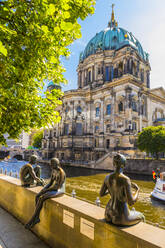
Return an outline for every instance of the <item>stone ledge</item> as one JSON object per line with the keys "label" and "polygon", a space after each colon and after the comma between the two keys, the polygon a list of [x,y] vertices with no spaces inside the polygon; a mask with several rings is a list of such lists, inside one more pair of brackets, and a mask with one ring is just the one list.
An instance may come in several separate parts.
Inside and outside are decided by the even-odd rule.
{"label": "stone ledge", "polygon": [[[141,248],[158,247],[165,248],[165,230],[155,227],[145,223],[140,223],[134,226],[125,228],[121,228],[105,223],[104,218],[104,209],[81,200],[64,195],[58,198],[47,200],[44,204],[41,213],[41,222],[32,229],[43,240],[53,247],[71,247],[69,248],[77,247],[81,248],[88,247],[86,248],[102,247],[106,248],[110,247],[117,248],[121,247],[124,248],[132,248],[136,247]],[[0,205],[6,209],[23,223],[26,223],[32,215],[34,210],[34,202],[36,194],[40,191],[41,187],[27,188],[21,187],[20,180],[4,175],[0,175]]]}

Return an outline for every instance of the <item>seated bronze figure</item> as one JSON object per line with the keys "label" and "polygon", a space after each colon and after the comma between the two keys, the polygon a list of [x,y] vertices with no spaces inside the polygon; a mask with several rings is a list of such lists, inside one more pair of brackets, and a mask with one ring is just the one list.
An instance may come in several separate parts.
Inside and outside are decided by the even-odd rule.
{"label": "seated bronze figure", "polygon": [[56,158],[52,158],[51,161],[50,165],[51,167],[51,178],[49,183],[37,194],[36,199],[36,208],[34,213],[32,217],[28,223],[24,226],[28,229],[32,228],[35,225],[40,222],[40,217],[39,219],[40,214],[44,201],[48,199],[57,197],[65,193],[65,177],[66,179],[65,173],[61,167],[60,168],[60,163],[58,159]]}
{"label": "seated bronze figure", "polygon": [[29,163],[24,165],[20,170],[20,175],[21,185],[25,187],[29,187],[34,184],[34,181],[38,182],[37,183],[37,185],[44,185],[44,180],[40,178],[41,174],[41,170],[40,166],[37,165],[34,169],[32,165],[36,165],[35,164],[37,160],[37,156],[36,155],[32,155],[30,158],[30,159]]}
{"label": "seated bronze figure", "polygon": [[[142,213],[135,211],[130,211],[128,207],[128,205],[133,205],[137,200],[139,192],[139,188],[135,183],[131,183],[130,179],[122,173],[122,168],[124,168],[126,160],[126,158],[122,155],[118,153],[118,154],[114,156],[113,162],[115,169],[115,171],[107,176],[106,177],[100,191],[100,196],[102,197],[108,194],[110,194],[111,198],[108,203],[106,207],[105,213],[105,217],[106,221],[112,223],[116,225],[124,226],[128,226],[136,224],[143,220],[144,222],[144,217]],[[134,195],[133,195],[131,187],[136,191]]]}

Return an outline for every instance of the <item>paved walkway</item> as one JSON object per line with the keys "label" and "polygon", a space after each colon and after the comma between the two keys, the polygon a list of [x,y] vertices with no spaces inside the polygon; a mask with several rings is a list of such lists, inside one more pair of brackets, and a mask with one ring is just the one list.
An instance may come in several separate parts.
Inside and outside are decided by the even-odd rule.
{"label": "paved walkway", "polygon": [[48,246],[44,243],[36,236],[30,231],[25,229],[23,225],[13,217],[7,212],[1,208],[0,209],[0,248],[48,248]]}

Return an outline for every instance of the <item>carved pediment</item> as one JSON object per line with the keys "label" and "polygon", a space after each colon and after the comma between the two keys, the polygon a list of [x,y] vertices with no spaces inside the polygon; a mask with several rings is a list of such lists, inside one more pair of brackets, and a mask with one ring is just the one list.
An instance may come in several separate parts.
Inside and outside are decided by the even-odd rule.
{"label": "carved pediment", "polygon": [[162,87],[158,87],[160,88],[151,89],[151,91],[152,93],[161,97],[165,98],[165,89]]}

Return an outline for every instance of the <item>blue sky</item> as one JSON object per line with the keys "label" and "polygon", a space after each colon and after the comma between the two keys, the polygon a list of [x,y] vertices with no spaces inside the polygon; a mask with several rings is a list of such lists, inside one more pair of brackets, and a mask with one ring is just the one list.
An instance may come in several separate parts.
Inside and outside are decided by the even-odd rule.
{"label": "blue sky", "polygon": [[76,69],[78,64],[80,52],[84,50],[85,47],[91,38],[95,36],[96,33],[106,28],[109,21],[111,17],[111,6],[113,2],[115,5],[115,18],[117,21],[119,26],[133,33],[135,37],[139,40],[144,50],[149,53],[150,57],[149,57],[151,68],[151,88],[163,86],[165,89],[165,80],[164,76],[165,66],[165,1],[163,0],[97,0],[95,14],[87,17],[84,21],[78,21],[81,25],[82,29],[82,38],[76,41],[70,46],[71,54],[70,58],[68,60],[64,59],[61,61],[66,69],[65,76],[68,81],[68,85],[63,86],[63,91],[77,88],[77,76]]}

